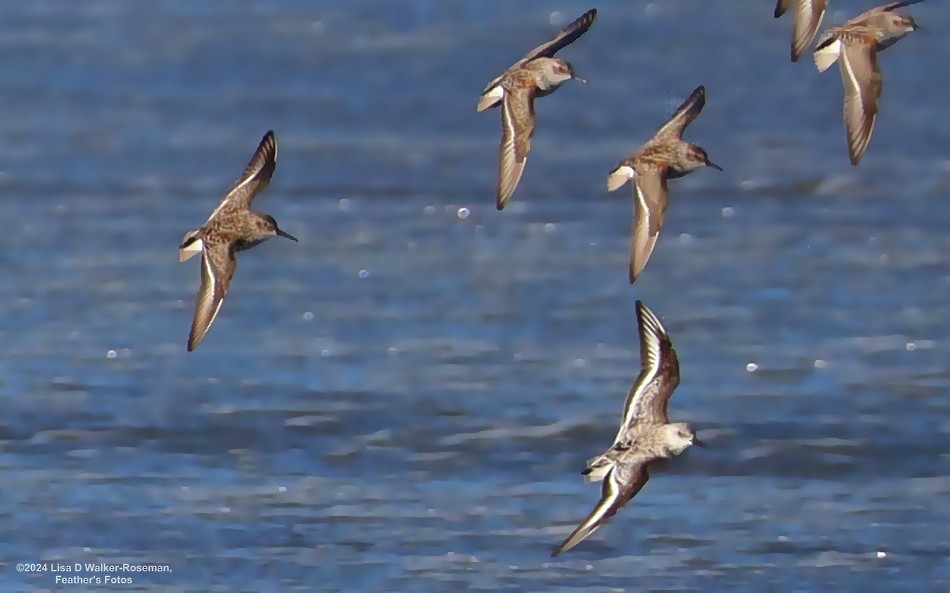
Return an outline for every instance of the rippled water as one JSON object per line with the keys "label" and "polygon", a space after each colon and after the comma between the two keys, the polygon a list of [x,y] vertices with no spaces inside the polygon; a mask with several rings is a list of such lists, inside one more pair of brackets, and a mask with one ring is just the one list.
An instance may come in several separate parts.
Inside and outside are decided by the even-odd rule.
{"label": "rippled water", "polygon": [[[930,32],[911,35],[881,56],[885,84],[877,130],[860,168],[847,164],[838,74],[787,62],[790,22],[773,20],[768,2],[603,2],[592,32],[562,53],[590,84],[569,84],[538,103],[538,125],[528,169],[508,209],[493,209],[499,114],[473,111],[484,82],[589,6],[571,1],[132,2],[31,0],[3,3],[0,70],[3,248],[0,458],[0,591],[62,590],[51,573],[16,573],[16,562],[168,564],[173,574],[133,575],[134,583],[86,590],[225,591],[941,591],[950,583],[947,362],[950,140],[945,122],[950,9],[935,1],[908,8]],[[610,444],[626,391],[638,370],[634,302],[639,297],[664,319],[679,353],[684,378],[670,406],[674,418],[693,422],[709,445],[678,458],[605,528],[554,562],[548,553],[594,505],[599,489],[580,480],[584,460]],[[197,352],[184,352],[199,275],[197,260],[178,265],[175,248],[183,233],[201,223],[269,127],[279,134],[279,164],[272,185],[255,204],[301,242],[275,240],[242,255],[227,303]],[[687,133],[725,167],[675,181],[666,227],[649,265],[634,288],[625,280],[631,196],[603,190],[606,172],[655,130],[683,96],[702,82],[708,106]],[[869,3],[836,0],[825,24],[841,22]]]}

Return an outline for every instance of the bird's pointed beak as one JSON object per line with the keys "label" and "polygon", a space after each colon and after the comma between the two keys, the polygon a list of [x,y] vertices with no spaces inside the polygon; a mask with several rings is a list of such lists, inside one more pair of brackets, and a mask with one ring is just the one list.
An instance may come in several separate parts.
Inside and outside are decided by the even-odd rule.
{"label": "bird's pointed beak", "polygon": [[724,171],[722,167],[715,163],[711,161],[707,158],[706,163],[705,161],[706,166],[713,168],[720,171],[720,172]]}
{"label": "bird's pointed beak", "polygon": [[707,444],[699,439],[696,435],[693,435],[692,441],[692,445],[694,445],[702,448],[706,448]]}
{"label": "bird's pointed beak", "polygon": [[572,79],[581,83],[587,83],[587,80],[583,78],[578,76],[574,73],[572,71],[571,76]]}
{"label": "bird's pointed beak", "polygon": [[299,242],[298,239],[282,230],[278,228],[277,230],[276,228],[276,234],[280,236],[291,240],[295,242]]}

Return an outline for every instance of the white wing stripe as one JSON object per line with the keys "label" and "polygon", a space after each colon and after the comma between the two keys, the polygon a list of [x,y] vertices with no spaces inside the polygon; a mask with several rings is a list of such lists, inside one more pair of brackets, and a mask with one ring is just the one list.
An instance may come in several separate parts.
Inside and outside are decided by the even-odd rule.
{"label": "white wing stripe", "polygon": [[[210,258],[204,256],[203,261],[208,279],[208,284],[209,290],[206,296],[206,298],[214,299],[217,292],[217,285],[218,281],[210,264]],[[205,330],[210,329],[223,303],[223,298],[219,299],[209,320]]]}

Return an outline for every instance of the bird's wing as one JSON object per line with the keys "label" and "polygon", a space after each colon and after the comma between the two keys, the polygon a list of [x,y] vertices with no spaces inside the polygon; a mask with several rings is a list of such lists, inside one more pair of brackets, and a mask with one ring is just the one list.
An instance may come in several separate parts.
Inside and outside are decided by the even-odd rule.
{"label": "bird's wing", "polygon": [[648,261],[658,239],[658,234],[664,220],[668,201],[667,168],[645,168],[637,173],[634,179],[635,217],[632,225],[629,268],[629,280],[632,285],[643,269]]}
{"label": "bird's wing", "polygon": [[923,2],[923,0],[906,0],[904,1],[894,2],[875,7],[867,11],[848,21],[848,24],[857,23],[876,14],[893,11],[903,7]]}
{"label": "bird's wing", "polygon": [[276,166],[276,139],[273,131],[268,131],[262,138],[257,149],[240,177],[229,191],[225,195],[218,206],[212,213],[208,220],[212,219],[220,212],[225,209],[247,209],[258,193],[269,183]]}
{"label": "bird's wing", "polygon": [[597,13],[596,8],[589,10],[564,27],[554,36],[549,40],[541,44],[526,54],[519,63],[523,63],[539,57],[553,57],[557,52],[575,41],[588,31],[596,19]]}
{"label": "bird's wing", "polygon": [[640,345],[641,370],[630,390],[625,401],[620,428],[613,444],[616,445],[633,427],[639,421],[646,421],[652,423],[668,423],[667,407],[668,401],[679,382],[679,365],[677,356],[669,336],[659,319],[643,302],[638,300],[636,304]]}
{"label": "bird's wing", "polygon": [[791,45],[791,62],[797,62],[804,51],[814,38],[826,11],[826,0],[799,0],[796,4],[796,11],[794,18],[793,38]]}
{"label": "bird's wing", "polygon": [[869,143],[877,115],[877,105],[882,86],[882,79],[873,42],[847,39],[842,41],[842,48],[839,60],[844,90],[844,118],[847,134],[850,160],[853,165],[858,164]]}
{"label": "bird's wing", "polygon": [[553,550],[552,557],[572,548],[589,536],[612,517],[634,496],[640,491],[649,478],[648,469],[649,460],[644,459],[627,465],[616,465],[609,470],[605,476],[603,481],[601,498],[591,512],[563,542]]}
{"label": "bird's wing", "polygon": [[205,242],[202,254],[201,277],[201,283],[197,296],[193,323],[190,331],[187,349],[192,352],[199,344],[220,310],[236,266],[233,249],[229,242]]}
{"label": "bird's wing", "polygon": [[681,138],[685,129],[699,114],[702,110],[705,104],[705,89],[703,85],[699,85],[690,95],[674,112],[663,126],[659,130],[654,137],[658,139],[671,138]]}
{"label": "bird's wing", "polygon": [[496,207],[501,211],[516,189],[524,170],[534,129],[535,117],[533,102],[534,94],[530,88],[518,86],[507,90],[503,100],[502,117],[502,137],[499,155],[499,171],[496,195]]}

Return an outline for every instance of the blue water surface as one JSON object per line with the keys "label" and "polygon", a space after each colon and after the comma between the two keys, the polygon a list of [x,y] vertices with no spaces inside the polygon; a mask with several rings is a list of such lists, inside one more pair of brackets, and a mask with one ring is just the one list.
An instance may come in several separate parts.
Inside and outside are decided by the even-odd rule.
{"label": "blue water surface", "polygon": [[[500,114],[473,109],[485,82],[591,5],[571,0],[261,0],[32,0],[0,3],[0,178],[1,200],[0,371],[0,591],[390,592],[523,591],[938,592],[950,589],[950,448],[950,339],[950,130],[946,123],[950,7],[933,1],[907,8],[927,30],[909,36],[879,57],[885,83],[875,133],[860,167],[849,166],[841,120],[842,90],[837,68],[818,75],[809,58],[789,64],[790,20],[773,20],[770,2],[603,1],[591,32],[561,53],[589,83],[569,83],[537,104],[537,128],[525,176],[505,212],[493,207]],[[693,422],[710,448],[691,450],[655,476],[627,508],[580,546],[552,561],[548,553],[594,505],[600,493],[578,473],[613,438],[624,397],[639,369],[634,300],[642,299],[664,320],[679,354],[683,380],[670,404],[673,419]],[[300,243],[276,239],[242,254],[226,304],[198,350],[184,351],[199,279],[199,262],[176,263],[180,237],[203,222],[269,128],[279,136],[278,171],[254,207],[273,215]],[[668,216],[650,265],[632,288],[626,273],[632,203],[629,191],[605,192],[606,173],[657,129],[678,103],[701,83],[707,87],[707,107],[686,133],[721,165],[672,182]],[[61,585],[53,572],[17,573],[17,563],[168,565],[172,573],[129,573],[132,583]],[[839,23],[871,6],[868,1],[834,0],[824,23]]]}

